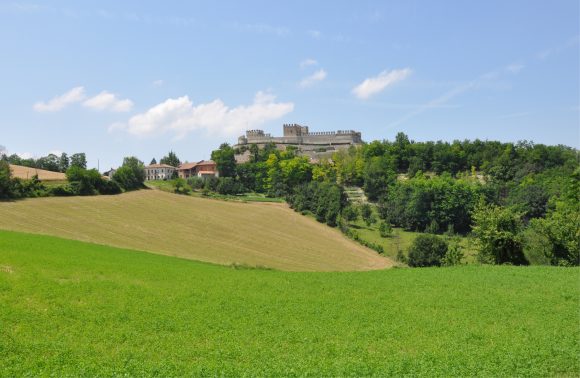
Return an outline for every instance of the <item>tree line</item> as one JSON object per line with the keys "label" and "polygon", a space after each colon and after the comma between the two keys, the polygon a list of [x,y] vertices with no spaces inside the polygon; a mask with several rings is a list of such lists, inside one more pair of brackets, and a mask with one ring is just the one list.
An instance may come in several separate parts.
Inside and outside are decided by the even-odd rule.
{"label": "tree line", "polygon": [[[222,175],[238,183],[237,190],[265,193],[270,196],[284,197],[292,207],[301,212],[310,211],[319,221],[338,226],[351,210],[340,193],[346,185],[362,187],[371,204],[376,207],[381,222],[387,227],[393,226],[428,234],[420,239],[421,251],[427,244],[444,251],[437,239],[438,234],[475,235],[480,253],[478,257],[481,262],[501,264],[548,263],[558,265],[578,265],[580,237],[576,231],[580,228],[578,150],[564,146],[548,146],[531,142],[505,143],[494,141],[415,142],[400,132],[393,141],[377,141],[335,152],[329,160],[314,164],[291,147],[281,152],[271,143],[259,149],[257,145],[244,146],[239,151],[224,143],[211,155]],[[452,257],[428,258],[438,265],[457,260],[458,247],[454,245],[444,250]],[[249,152],[249,162],[235,164],[235,154]],[[415,252],[410,256],[421,256]]]}

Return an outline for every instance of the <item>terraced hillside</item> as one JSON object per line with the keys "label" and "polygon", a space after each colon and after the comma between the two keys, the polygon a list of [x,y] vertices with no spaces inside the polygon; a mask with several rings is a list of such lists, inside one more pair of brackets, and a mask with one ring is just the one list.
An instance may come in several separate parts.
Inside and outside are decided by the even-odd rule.
{"label": "terraced hillside", "polygon": [[382,269],[391,266],[392,262],[344,237],[340,232],[294,212],[284,204],[254,203],[237,203],[182,196],[154,190],[142,190],[115,196],[66,197],[30,199],[13,202],[0,202],[0,229],[38,233],[115,246],[222,264],[241,264],[264,266],[282,270],[309,271],[340,271]]}

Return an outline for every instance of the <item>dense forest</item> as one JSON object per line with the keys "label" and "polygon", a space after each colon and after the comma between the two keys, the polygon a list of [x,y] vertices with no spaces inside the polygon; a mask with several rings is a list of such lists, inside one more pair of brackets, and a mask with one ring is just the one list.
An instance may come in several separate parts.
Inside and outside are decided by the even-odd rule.
{"label": "dense forest", "polygon": [[[330,160],[314,164],[291,147],[281,152],[272,144],[261,148],[249,145],[250,161],[236,166],[234,156],[237,151],[225,143],[212,154],[223,180],[229,180],[230,184],[223,187],[222,194],[232,194],[249,191],[266,193],[271,196],[284,197],[296,211],[313,213],[319,221],[335,226],[352,210],[344,195],[344,186],[361,186],[370,203],[376,206],[381,220],[389,226],[401,227],[407,230],[433,234],[476,235],[480,244],[479,261],[490,263],[579,265],[580,211],[578,194],[580,190],[580,171],[577,150],[566,146],[548,146],[531,142],[505,143],[494,141],[415,142],[400,132],[393,141],[376,141],[334,153]],[[209,189],[217,190],[220,183],[217,179]]]}

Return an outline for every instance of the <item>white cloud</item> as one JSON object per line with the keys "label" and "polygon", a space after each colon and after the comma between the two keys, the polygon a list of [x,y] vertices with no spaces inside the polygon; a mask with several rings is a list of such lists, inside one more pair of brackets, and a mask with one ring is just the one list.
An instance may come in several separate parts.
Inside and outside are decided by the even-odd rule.
{"label": "white cloud", "polygon": [[153,81],[152,84],[154,87],[159,87],[164,85],[164,80],[160,79]]}
{"label": "white cloud", "polygon": [[268,121],[277,119],[293,111],[294,104],[290,102],[284,103],[275,102],[275,95],[259,91],[255,96],[253,103],[247,106],[238,106],[234,108],[230,108],[224,104],[222,100],[218,99],[208,103],[194,105],[188,96],[168,99],[144,112],[131,117],[127,123],[114,123],[109,128],[110,132],[123,129],[129,133],[138,136],[147,136],[169,132],[174,133],[177,139],[185,137],[189,132],[201,130],[211,134],[225,136],[234,136],[240,134],[246,129],[252,129]]}
{"label": "white cloud", "polygon": [[308,30],[308,34],[313,38],[318,40],[319,39],[322,37],[322,33],[318,30]]}
{"label": "white cloud", "polygon": [[315,60],[310,58],[308,59],[306,59],[300,62],[300,68],[305,68],[309,66],[317,65],[319,63]]}
{"label": "white cloud", "polygon": [[395,83],[403,80],[411,74],[412,70],[408,67],[403,69],[398,69],[390,71],[391,72],[385,70],[375,77],[365,79],[362,83],[353,88],[352,92],[360,99],[366,99],[382,91],[389,86]]}
{"label": "white cloud", "polygon": [[320,69],[313,74],[303,79],[299,84],[300,87],[304,88],[312,86],[312,85],[325,79],[327,75],[326,71],[322,69]]}
{"label": "white cloud", "polygon": [[514,63],[509,65],[504,68],[509,72],[515,74],[519,73],[524,67],[524,64]]}
{"label": "white cloud", "polygon": [[60,157],[62,155],[63,151],[59,150],[52,150],[47,154],[52,154]]}
{"label": "white cloud", "polygon": [[61,110],[70,104],[80,102],[85,98],[84,87],[80,86],[72,89],[62,95],[55,97],[47,102],[39,102],[35,103],[33,107],[35,111],[40,112],[55,112]]}
{"label": "white cloud", "polygon": [[83,106],[96,110],[110,110],[116,112],[126,112],[131,110],[133,106],[133,102],[129,99],[119,99],[115,94],[104,91],[99,94],[86,100],[83,104]]}

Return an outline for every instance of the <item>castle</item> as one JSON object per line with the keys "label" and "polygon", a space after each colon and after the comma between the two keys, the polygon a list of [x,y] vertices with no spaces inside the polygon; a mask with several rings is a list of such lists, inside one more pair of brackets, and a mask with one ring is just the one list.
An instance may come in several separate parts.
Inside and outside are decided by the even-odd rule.
{"label": "castle", "polygon": [[250,155],[248,148],[250,145],[255,144],[260,147],[273,142],[279,150],[284,150],[289,146],[293,146],[297,147],[300,154],[308,156],[315,162],[337,150],[347,148],[353,145],[358,145],[362,143],[361,133],[351,130],[344,130],[325,132],[310,132],[308,126],[304,126],[297,124],[283,124],[283,137],[273,137],[262,130],[248,130],[245,135],[238,137],[238,144],[234,146],[240,153],[236,155],[236,161],[240,163],[248,161]]}

